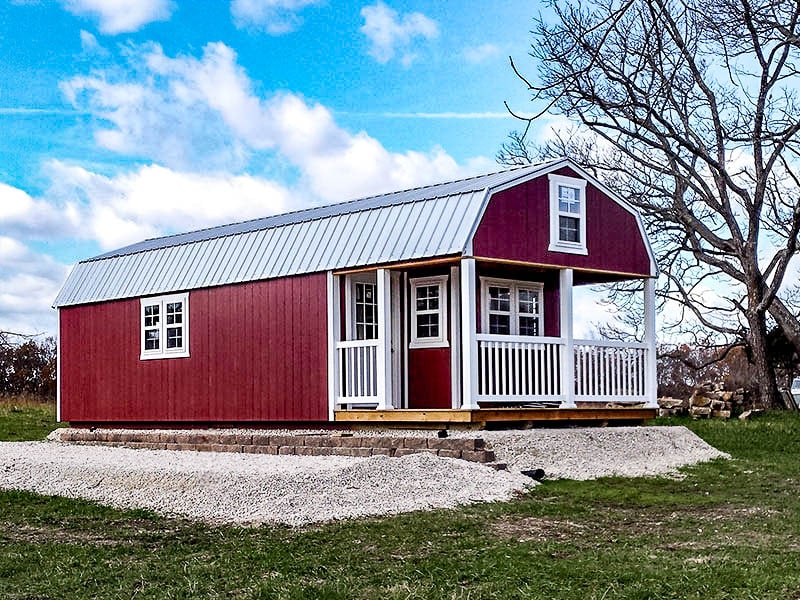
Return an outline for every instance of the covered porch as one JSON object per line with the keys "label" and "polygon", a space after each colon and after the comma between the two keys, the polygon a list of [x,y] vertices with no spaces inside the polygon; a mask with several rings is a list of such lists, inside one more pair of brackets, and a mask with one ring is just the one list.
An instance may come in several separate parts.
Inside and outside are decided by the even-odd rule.
{"label": "covered porch", "polygon": [[[655,415],[656,401],[654,278],[644,278],[645,336],[640,344],[573,337],[573,293],[577,277],[574,269],[468,257],[392,266],[364,271],[328,274],[328,386],[330,421],[357,423],[462,423],[563,421],[643,421]],[[603,281],[603,273],[577,272],[578,284]]]}

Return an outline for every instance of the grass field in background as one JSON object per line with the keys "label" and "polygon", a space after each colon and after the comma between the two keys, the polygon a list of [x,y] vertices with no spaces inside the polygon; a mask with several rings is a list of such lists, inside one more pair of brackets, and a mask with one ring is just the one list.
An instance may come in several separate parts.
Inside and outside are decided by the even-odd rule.
{"label": "grass field in background", "polygon": [[[0,599],[83,598],[317,598],[464,599],[521,598],[608,599],[612,598],[799,599],[800,589],[800,415],[771,413],[749,422],[668,421],[688,426],[709,442],[734,457],[686,469],[680,478],[608,478],[590,482],[548,481],[517,501],[325,525],[305,529],[214,527],[159,517],[142,511],[122,512],[88,503],[11,491],[0,492]],[[0,435],[2,439],[43,437],[52,425],[52,414],[35,405],[10,410],[0,402]]]}
{"label": "grass field in background", "polygon": [[12,398],[0,397],[0,441],[25,441],[40,440],[47,436],[57,425],[55,421],[55,403],[43,401],[33,398]]}

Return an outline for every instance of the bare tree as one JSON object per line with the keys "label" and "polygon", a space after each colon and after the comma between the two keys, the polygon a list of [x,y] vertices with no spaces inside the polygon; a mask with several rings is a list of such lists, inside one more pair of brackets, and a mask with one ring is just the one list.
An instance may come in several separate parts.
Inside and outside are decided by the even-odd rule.
{"label": "bare tree", "polygon": [[[542,114],[557,111],[580,124],[584,136],[565,135],[555,142],[630,200],[644,215],[666,278],[662,293],[680,304],[697,322],[730,344],[746,341],[758,380],[760,400],[770,404],[776,397],[775,379],[767,344],[767,314],[771,315],[793,345],[800,351],[800,321],[782,297],[800,229],[800,102],[797,97],[800,70],[800,1],[720,0],[713,2],[686,0],[597,0],[577,3],[557,0],[550,3],[553,19],[536,19],[531,55],[536,61],[536,76],[516,71],[528,86]],[[499,159],[521,160],[524,135],[500,151]]]}

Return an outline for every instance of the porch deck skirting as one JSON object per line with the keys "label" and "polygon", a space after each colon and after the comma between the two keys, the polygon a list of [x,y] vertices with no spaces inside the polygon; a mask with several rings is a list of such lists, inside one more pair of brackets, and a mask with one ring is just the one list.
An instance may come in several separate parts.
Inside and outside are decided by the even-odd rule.
{"label": "porch deck skirting", "polygon": [[[483,403],[533,403],[537,402],[564,403],[568,401],[563,389],[562,367],[568,346],[564,338],[476,334],[477,368],[478,372],[477,401]],[[627,343],[605,340],[573,340],[572,345],[574,375],[573,379],[572,400],[582,402],[629,402],[633,404],[647,401],[647,366],[649,347],[642,343]],[[380,379],[379,340],[336,341],[336,362],[338,366],[337,405],[368,404],[382,405]]]}

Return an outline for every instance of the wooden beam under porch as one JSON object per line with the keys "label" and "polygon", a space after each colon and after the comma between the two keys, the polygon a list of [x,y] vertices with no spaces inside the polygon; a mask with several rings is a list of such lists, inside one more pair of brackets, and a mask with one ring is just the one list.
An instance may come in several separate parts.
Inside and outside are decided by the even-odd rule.
{"label": "wooden beam under porch", "polygon": [[656,408],[631,408],[493,408],[471,409],[399,409],[381,410],[369,409],[335,410],[334,419],[336,423],[347,423],[357,426],[379,426],[419,428],[456,427],[485,428],[493,425],[502,426],[510,426],[516,424],[522,426],[556,426],[562,424],[581,424],[590,425],[623,424],[632,425],[641,424],[656,416]]}

